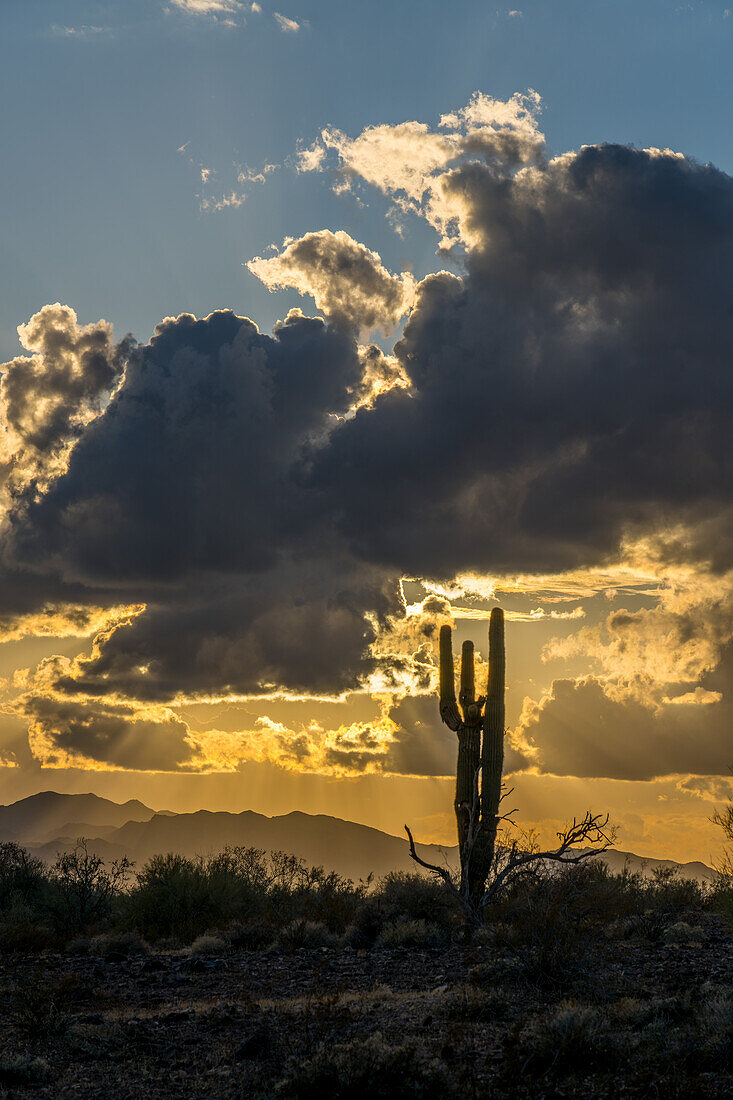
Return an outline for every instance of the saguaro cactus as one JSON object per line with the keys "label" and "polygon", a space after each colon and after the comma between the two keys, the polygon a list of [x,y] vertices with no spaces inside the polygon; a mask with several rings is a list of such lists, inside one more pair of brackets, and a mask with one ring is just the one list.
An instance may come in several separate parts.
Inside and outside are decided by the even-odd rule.
{"label": "saguaro cactus", "polygon": [[487,696],[475,697],[474,645],[471,641],[464,642],[462,649],[459,699],[456,703],[451,627],[443,626],[440,632],[440,718],[458,736],[458,752],[455,806],[463,889],[468,893],[475,907],[479,904],[493,860],[499,816],[503,762],[503,746],[505,711],[505,659],[503,610],[496,608],[491,611],[489,630],[489,662]]}

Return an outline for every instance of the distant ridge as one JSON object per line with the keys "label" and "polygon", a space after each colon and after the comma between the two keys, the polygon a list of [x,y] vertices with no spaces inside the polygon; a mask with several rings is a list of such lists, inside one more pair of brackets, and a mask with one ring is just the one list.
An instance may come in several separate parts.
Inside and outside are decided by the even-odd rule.
{"label": "distant ridge", "polygon": [[[46,791],[29,796],[7,806],[0,806],[0,840],[15,840],[22,843],[38,843],[59,835],[70,829],[108,826],[117,828],[129,821],[149,820],[156,812],[138,800],[133,799],[121,804],[93,794],[63,794],[51,791]],[[68,825],[77,821],[82,825]]]}
{"label": "distant ridge", "polygon": [[[0,841],[14,840],[23,844],[47,861],[53,861],[59,852],[72,848],[79,836],[86,836],[92,849],[108,860],[126,855],[139,866],[156,853],[173,852],[188,856],[212,854],[227,845],[251,846],[267,850],[283,850],[303,858],[308,864],[322,866],[358,881],[372,874],[377,879],[392,871],[415,871],[404,839],[364,825],[324,815],[312,815],[297,811],[271,818],[253,811],[234,812],[201,810],[180,815],[168,810],[156,812],[135,799],[121,804],[90,794],[63,794],[43,792],[0,808]],[[713,882],[716,873],[701,861],[679,864],[673,861],[648,858],[611,849],[602,857],[615,874],[625,867],[648,874],[659,868],[676,870],[681,876]],[[427,861],[454,869],[458,863],[456,846],[418,845],[419,852]]]}

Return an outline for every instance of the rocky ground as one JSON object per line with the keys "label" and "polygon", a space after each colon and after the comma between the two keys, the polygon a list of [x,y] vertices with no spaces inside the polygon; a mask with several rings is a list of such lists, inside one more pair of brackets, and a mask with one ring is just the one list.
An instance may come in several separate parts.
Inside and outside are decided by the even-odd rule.
{"label": "rocky ground", "polygon": [[625,1097],[720,1097],[733,1094],[733,955],[730,932],[717,918],[707,915],[699,926],[682,925],[652,939],[640,929],[618,928],[591,949],[546,966],[535,944],[528,955],[486,942],[452,948],[355,950],[343,947],[191,954],[191,950],[141,950],[133,944],[107,945],[105,954],[0,956],[0,1093],[4,1096],[131,1098],[330,1097]]}

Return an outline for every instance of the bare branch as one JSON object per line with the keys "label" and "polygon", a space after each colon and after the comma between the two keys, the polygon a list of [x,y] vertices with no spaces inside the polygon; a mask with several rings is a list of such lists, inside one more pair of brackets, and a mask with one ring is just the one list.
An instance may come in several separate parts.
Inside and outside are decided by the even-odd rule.
{"label": "bare branch", "polygon": [[404,827],[408,837],[409,843],[409,850],[411,858],[421,866],[442,878],[454,894],[459,894],[457,890],[450,874],[447,869],[429,863],[422,859],[417,853],[413,836],[409,827],[406,824]]}
{"label": "bare branch", "polygon": [[[609,815],[592,814],[589,810],[579,823],[575,817],[570,827],[557,833],[560,843],[559,847],[553,850],[520,853],[516,842],[512,845],[505,866],[497,873],[487,889],[480,903],[480,908],[484,908],[489,902],[495,899],[510,876],[514,877],[523,870],[527,870],[540,863],[551,862],[569,865],[581,863],[588,859],[599,855],[610,847],[613,841],[613,833],[608,831]],[[596,846],[581,852],[575,851],[575,845],[582,841],[586,841]]]}

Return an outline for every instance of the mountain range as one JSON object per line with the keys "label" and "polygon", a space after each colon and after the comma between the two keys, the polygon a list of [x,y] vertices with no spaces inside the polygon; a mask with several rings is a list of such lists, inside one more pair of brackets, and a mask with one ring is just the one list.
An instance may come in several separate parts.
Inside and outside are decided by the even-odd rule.
{"label": "mountain range", "polygon": [[[201,810],[191,813],[157,812],[136,799],[120,804],[93,794],[62,794],[48,791],[33,795],[6,806],[0,806],[0,842],[17,841],[49,863],[61,852],[71,849],[79,837],[86,837],[90,847],[107,861],[126,855],[139,867],[155,853],[173,852],[188,856],[212,854],[227,845],[241,845],[289,852],[303,858],[309,865],[322,866],[355,880],[364,879],[371,874],[377,879],[392,871],[415,871],[406,840],[364,825],[324,815],[311,815],[298,811],[271,818],[251,811],[236,813]],[[625,867],[650,873],[658,868],[675,870],[683,877],[712,882],[716,873],[701,861],[682,864],[610,849],[603,857],[614,873]],[[457,863],[457,847],[418,843],[418,853],[429,862],[455,869]]]}

